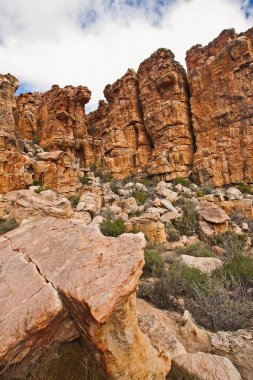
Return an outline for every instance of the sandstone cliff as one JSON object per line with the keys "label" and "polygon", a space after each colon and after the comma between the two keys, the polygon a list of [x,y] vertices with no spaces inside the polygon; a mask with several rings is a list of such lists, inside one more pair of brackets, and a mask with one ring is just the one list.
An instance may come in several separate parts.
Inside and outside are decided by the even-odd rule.
{"label": "sandstone cliff", "polygon": [[191,93],[191,103],[192,119],[197,149],[194,156],[193,167],[194,178],[201,183],[206,183],[217,186],[240,181],[253,182],[253,154],[252,147],[253,137],[252,126],[253,122],[252,107],[253,55],[253,29],[237,35],[233,29],[222,32],[216,39],[206,46],[197,45],[187,52],[188,81]]}
{"label": "sandstone cliff", "polygon": [[80,187],[80,178],[94,165],[101,171],[108,171],[116,178],[121,179],[130,175],[139,177],[154,176],[168,180],[178,177],[187,177],[192,173],[195,180],[202,184],[217,186],[241,181],[253,182],[252,147],[252,100],[253,28],[243,33],[236,35],[235,30],[226,30],[206,47],[198,45],[189,50],[186,57],[188,72],[188,77],[183,67],[175,61],[173,53],[166,49],[159,49],[141,64],[137,72],[129,69],[125,75],[114,83],[105,87],[104,94],[107,101],[100,101],[98,109],[86,116],[84,108],[91,96],[90,90],[84,86],[60,88],[57,84],[44,94],[34,93],[23,94],[15,98],[14,94],[19,82],[9,74],[0,76],[1,85],[0,94],[0,192],[5,193],[11,190],[26,188],[34,180],[41,183],[46,187],[65,194],[74,194]]}

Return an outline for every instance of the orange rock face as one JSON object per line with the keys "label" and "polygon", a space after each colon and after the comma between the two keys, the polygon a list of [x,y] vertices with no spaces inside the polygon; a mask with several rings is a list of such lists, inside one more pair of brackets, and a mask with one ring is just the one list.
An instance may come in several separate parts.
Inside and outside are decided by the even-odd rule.
{"label": "orange rock face", "polygon": [[244,33],[237,35],[234,30],[223,31],[218,38],[205,47],[198,45],[189,50],[187,55],[188,78],[191,95],[191,102],[192,118],[197,148],[194,158],[193,169],[194,178],[201,183],[206,183],[217,186],[240,181],[253,182],[253,131],[252,127],[253,121],[252,109],[253,105],[252,96],[253,70],[253,28]]}
{"label": "orange rock face", "polygon": [[126,74],[112,85],[107,85],[104,92],[107,102],[101,101],[98,109],[90,114],[88,119],[89,125],[89,132],[93,138],[93,147],[96,165],[101,167],[111,172],[116,178],[123,178],[129,175],[140,174],[146,169],[151,152],[151,144],[143,122],[142,111],[138,91],[138,83],[136,73],[132,70],[128,70]]}
{"label": "orange rock face", "polygon": [[43,97],[38,116],[39,120],[39,130],[40,146],[49,148],[51,150],[64,150],[78,159],[83,166],[89,157],[88,141],[86,120],[84,108],[85,104],[89,101],[91,93],[87,87],[79,86],[78,87],[68,86],[64,88],[54,85],[51,90],[45,93]]}
{"label": "orange rock face", "polygon": [[6,75],[0,75],[0,193],[4,193],[19,188],[23,188],[32,182],[32,175],[25,169],[28,169],[30,165],[29,158],[21,153],[22,151],[22,141],[16,140],[16,133],[14,117],[14,111],[16,107],[15,91],[18,87],[19,83],[17,79],[9,74]]}
{"label": "orange rock face", "polygon": [[190,173],[192,167],[193,143],[191,128],[189,101],[186,73],[182,66],[174,60],[174,55],[170,50],[164,49],[159,49],[140,65],[137,73],[139,85],[139,93],[143,111],[144,119],[144,123],[148,134],[151,138],[153,147],[147,174],[154,175],[161,175],[166,179],[172,179],[179,176],[183,177],[187,177]]}
{"label": "orange rock face", "polygon": [[33,140],[38,134],[38,113],[42,98],[42,94],[36,92],[34,93],[28,93],[20,94],[17,98],[17,108],[15,112],[16,126],[16,133],[19,138],[26,140]]}

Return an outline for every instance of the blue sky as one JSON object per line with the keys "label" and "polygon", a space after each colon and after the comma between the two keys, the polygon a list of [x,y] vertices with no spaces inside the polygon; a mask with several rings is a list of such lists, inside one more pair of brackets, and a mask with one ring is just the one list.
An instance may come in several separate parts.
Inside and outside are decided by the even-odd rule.
{"label": "blue sky", "polygon": [[239,32],[246,30],[253,25],[253,0],[129,0],[0,0],[0,65],[2,73],[10,72],[20,80],[21,84],[19,92],[34,90],[44,91],[50,89],[52,85],[56,83],[62,86],[69,84],[78,85],[86,85],[92,90],[92,99],[88,108],[92,110],[103,95],[103,90],[106,84],[114,82],[127,71],[127,67],[137,69],[140,62],[149,56],[152,52],[161,47],[170,48],[175,54],[177,60],[184,64],[186,50],[197,43],[206,44],[218,35],[223,29],[233,27]]}

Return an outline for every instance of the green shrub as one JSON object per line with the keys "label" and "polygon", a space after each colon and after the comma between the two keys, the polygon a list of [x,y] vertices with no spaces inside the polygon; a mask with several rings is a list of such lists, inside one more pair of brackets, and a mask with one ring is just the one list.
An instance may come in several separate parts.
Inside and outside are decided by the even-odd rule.
{"label": "green shrub", "polygon": [[0,235],[12,230],[18,227],[18,224],[15,219],[11,219],[7,220],[0,218]]}
{"label": "green shrub", "polygon": [[120,219],[114,220],[113,220],[107,219],[109,220],[105,220],[101,223],[100,224],[100,229],[102,233],[106,236],[118,237],[120,235],[124,232],[124,221]]}
{"label": "green shrub", "polygon": [[90,169],[94,174],[95,177],[99,177],[102,182],[110,182],[113,178],[111,174],[108,171],[104,170],[103,169],[103,165],[98,166],[94,165],[92,165],[91,164]]}
{"label": "green shrub", "polygon": [[121,183],[118,181],[114,179],[112,179],[110,183],[110,187],[111,189],[115,194],[119,194],[119,191],[122,187]]}
{"label": "green shrub", "polygon": [[157,179],[153,178],[142,178],[137,181],[139,182],[145,186],[148,187],[156,186],[157,183]]}
{"label": "green shrub", "polygon": [[73,208],[75,209],[80,199],[81,198],[77,195],[72,195],[69,197],[69,201],[71,202],[72,209]]}
{"label": "green shrub", "polygon": [[214,255],[214,254],[211,248],[202,242],[196,242],[198,243],[188,245],[188,246],[176,248],[176,252],[180,254],[198,257],[213,257]]}
{"label": "green shrub", "polygon": [[46,190],[46,188],[44,186],[40,185],[37,189],[33,190],[36,192],[34,193],[40,194],[41,192]]}
{"label": "green shrub", "polygon": [[212,194],[212,188],[208,186],[204,186],[204,187],[199,188],[196,192],[197,197],[202,197],[209,194]]}
{"label": "green shrub", "polygon": [[82,175],[84,176],[79,178],[80,182],[84,185],[87,185],[89,183],[89,179],[87,173],[85,173]]}
{"label": "green shrub", "polygon": [[175,229],[175,228],[171,226],[166,229],[167,236],[167,240],[170,242],[175,242],[179,241],[181,236],[179,231]]}
{"label": "green shrub", "polygon": [[43,184],[41,180],[33,179],[32,185],[35,186],[41,186],[39,187],[43,186]]}
{"label": "green shrub", "polygon": [[173,186],[177,186],[175,185],[180,184],[184,187],[189,187],[190,185],[190,180],[187,178],[182,177],[178,177],[174,179],[173,182]]}
{"label": "green shrub", "polygon": [[189,295],[192,291],[192,286],[196,284],[202,285],[206,285],[208,281],[208,277],[206,273],[201,272],[200,270],[195,268],[191,268],[185,265],[177,263],[173,263],[168,273],[169,278],[171,283],[171,287],[175,290],[175,294],[184,294]]}
{"label": "green shrub", "polygon": [[182,235],[190,236],[198,233],[199,229],[199,220],[198,215],[196,211],[195,206],[191,201],[185,201],[183,208],[182,206],[183,213],[182,217],[176,219],[173,223],[174,225],[179,231]]}
{"label": "green shrub", "polygon": [[253,195],[253,186],[249,184],[243,183],[238,183],[237,186],[237,188],[242,192],[240,193],[247,194]]}
{"label": "green shrub", "polygon": [[135,178],[134,180],[133,176],[130,175],[126,177],[122,180],[122,184],[124,187],[127,183],[131,182],[135,182]]}
{"label": "green shrub", "polygon": [[236,234],[234,231],[229,231],[229,230],[222,233],[218,233],[213,239],[213,244],[219,246],[223,248],[225,252],[223,253],[227,256],[231,258],[236,257],[241,255],[246,243],[246,239],[247,239],[245,235]]}
{"label": "green shrub", "polygon": [[132,192],[132,196],[134,197],[136,201],[138,206],[140,206],[144,204],[147,200],[149,197],[149,193],[146,191],[140,190],[136,190]]}
{"label": "green shrub", "polygon": [[163,259],[156,250],[152,249],[147,249],[146,247],[145,252],[145,265],[143,269],[144,275],[145,276],[160,277],[164,269],[164,261]]}
{"label": "green shrub", "polygon": [[253,261],[250,257],[240,256],[238,257],[232,258],[232,259],[225,263],[224,263],[223,267],[218,269],[213,272],[212,276],[217,278],[224,279],[232,281],[235,279],[235,280],[240,282],[245,285],[246,285],[252,281],[253,281]]}

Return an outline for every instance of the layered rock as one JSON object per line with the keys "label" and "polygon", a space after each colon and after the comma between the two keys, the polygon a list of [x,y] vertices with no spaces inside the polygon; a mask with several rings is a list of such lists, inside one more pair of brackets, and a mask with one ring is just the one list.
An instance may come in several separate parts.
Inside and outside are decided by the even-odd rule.
{"label": "layered rock", "polygon": [[29,157],[22,154],[23,145],[22,141],[18,140],[17,141],[14,117],[14,111],[16,107],[15,91],[17,90],[19,83],[17,79],[9,74],[6,75],[0,75],[0,193],[4,193],[19,188],[23,188],[32,182],[32,177],[28,170],[30,166],[30,162]]}
{"label": "layered rock", "polygon": [[151,144],[143,122],[142,110],[139,98],[137,77],[134,70],[128,70],[124,76],[113,84],[105,87],[104,94],[107,102],[101,101],[98,109],[89,115],[89,132],[93,138],[93,147],[96,165],[111,172],[117,178],[123,178],[129,175],[141,174],[145,170],[148,163],[151,151]]}
{"label": "layered rock", "polygon": [[139,94],[142,106],[145,127],[153,145],[152,153],[148,170],[148,174],[153,175],[160,175],[164,178],[169,180],[179,176],[186,177],[190,174],[192,167],[193,145],[193,140],[191,130],[191,124],[187,80],[185,71],[181,65],[174,60],[174,56],[172,52],[166,49],[159,49],[140,65],[137,73],[139,88]]}
{"label": "layered rock", "polygon": [[[5,367],[4,373],[10,371],[9,378],[14,378],[18,371],[20,377],[22,378],[22,372],[36,360],[41,355],[44,350],[46,345],[52,344],[52,342],[59,342],[73,339],[79,335],[76,329],[68,316],[68,313],[61,300],[57,292],[50,283],[47,283],[37,270],[35,264],[26,259],[24,255],[17,252],[13,249],[8,238],[2,238],[0,244],[0,258],[1,262],[0,281],[0,303],[1,309],[0,332],[0,367]],[[12,366],[22,363],[17,372]]]}
{"label": "layered rock", "polygon": [[78,87],[68,86],[61,88],[57,85],[53,85],[51,90],[47,91],[43,96],[39,112],[39,120],[40,128],[39,133],[40,141],[40,145],[48,147],[50,149],[63,149],[77,154],[79,158],[83,157],[84,162],[84,147],[87,142],[87,128],[84,107],[89,101],[91,94],[87,87],[79,86]]}
{"label": "layered rock", "polygon": [[17,98],[17,108],[14,115],[16,120],[16,133],[19,138],[25,140],[32,140],[36,142],[36,139],[38,139],[38,130],[39,124],[38,115],[39,109],[42,99],[42,94],[37,92],[33,93],[26,93],[20,94]]}
{"label": "layered rock", "polygon": [[223,31],[216,39],[206,46],[196,45],[187,52],[188,79],[191,95],[191,103],[192,119],[196,142],[197,150],[194,156],[193,170],[194,178],[201,183],[206,183],[217,186],[240,181],[253,182],[253,152],[252,148],[253,138],[252,125],[253,121],[252,108],[253,50],[252,46],[253,36],[253,29],[237,35],[233,29]]}
{"label": "layered rock", "polygon": [[[149,339],[142,334],[138,326],[135,308],[135,291],[144,263],[143,249],[146,243],[141,234],[135,235],[125,234],[116,239],[103,236],[96,227],[86,226],[76,221],[47,218],[27,223],[15,230],[6,234],[3,245],[11,244],[12,249],[19,260],[28,260],[41,284],[46,282],[40,276],[45,278],[47,282],[45,286],[56,289],[67,308],[82,338],[85,350],[102,365],[108,379],[164,379],[169,369],[169,360],[167,356],[157,352],[151,345]],[[60,312],[61,307],[59,303],[57,307],[45,320],[45,326]],[[27,311],[29,310],[28,303],[22,304],[24,311],[20,316],[21,322],[25,324]],[[3,329],[0,335],[3,336],[4,341],[8,341],[6,325],[3,325]],[[20,299],[11,299],[16,304],[15,310],[21,307],[19,303]],[[35,321],[38,325],[39,314],[34,314]],[[44,310],[45,304],[42,299],[39,306]],[[4,303],[9,302],[9,298],[4,298]],[[58,296],[55,290],[53,295]],[[27,335],[31,330],[27,329]],[[4,359],[2,355],[2,364]]]}
{"label": "layered rock", "polygon": [[78,159],[74,159],[72,155],[66,152],[57,150],[49,152],[44,152],[37,155],[38,160],[35,161],[33,165],[34,175],[34,179],[42,183],[44,187],[66,195],[75,193],[80,186],[79,179],[83,176],[83,172],[80,168],[80,163]]}

